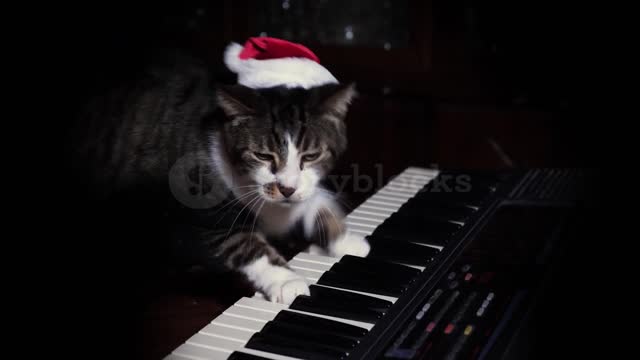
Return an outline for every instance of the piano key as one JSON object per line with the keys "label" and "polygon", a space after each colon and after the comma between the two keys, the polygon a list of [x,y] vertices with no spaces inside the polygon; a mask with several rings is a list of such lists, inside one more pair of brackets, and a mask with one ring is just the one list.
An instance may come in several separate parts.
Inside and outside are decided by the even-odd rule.
{"label": "piano key", "polygon": [[414,176],[414,177],[408,176],[410,177],[403,177],[394,179],[387,183],[384,187],[396,188],[411,189],[416,192],[424,187],[431,179],[426,177],[418,177]]}
{"label": "piano key", "polygon": [[336,287],[342,289],[347,289],[360,291],[364,291],[377,294],[390,296],[399,297],[403,294],[407,287],[406,285],[400,284],[388,279],[380,277],[371,279],[364,278],[356,274],[352,274],[347,271],[339,271],[331,270],[323,274],[317,282],[320,285],[324,285]]}
{"label": "piano key", "polygon": [[328,271],[331,267],[331,265],[304,261],[293,258],[287,264],[293,268],[302,269],[312,271],[323,272]]}
{"label": "piano key", "polygon": [[358,344],[357,340],[352,338],[320,330],[320,329],[312,327],[307,327],[280,321],[281,322],[270,321],[259,333],[269,336],[276,336],[289,339],[295,339],[304,342],[309,342],[349,352]]}
{"label": "piano key", "polygon": [[356,225],[360,225],[366,227],[370,227],[374,229],[378,226],[380,225],[380,220],[370,219],[355,216],[353,217],[348,217],[344,220],[347,224],[348,225],[354,224]]}
{"label": "piano key", "polygon": [[163,359],[165,360],[198,360],[198,358],[182,356],[183,355],[172,354],[170,354]]}
{"label": "piano key", "polygon": [[326,256],[318,255],[303,253],[298,253],[294,258],[294,259],[302,261],[319,263],[320,264],[332,265],[340,260],[339,258]]}
{"label": "piano key", "polygon": [[375,227],[361,225],[359,224],[349,222],[345,222],[349,231],[353,231],[364,234],[371,234],[375,228]]}
{"label": "piano key", "polygon": [[355,307],[329,300],[315,299],[305,295],[300,295],[295,299],[291,305],[291,309],[295,309],[308,312],[322,314],[335,317],[352,319],[353,320],[375,324],[385,314],[380,312],[365,308],[359,307]]}
{"label": "piano key", "polygon": [[186,341],[187,344],[189,344],[217,349],[223,350],[227,350],[231,351],[241,349],[244,347],[245,341],[233,340],[212,335],[209,335],[198,332]]}
{"label": "piano key", "polygon": [[470,207],[440,206],[430,206],[429,204],[425,204],[409,201],[400,208],[397,213],[404,213],[411,214],[417,217],[422,217],[428,219],[434,219],[451,220],[463,222],[467,220],[472,215],[478,211]]}
{"label": "piano key", "polygon": [[345,255],[340,259],[339,263],[357,265],[363,269],[367,269],[371,273],[375,272],[389,274],[391,273],[401,275],[408,279],[412,279],[420,274],[420,271],[406,266],[388,262],[375,260],[370,258],[365,258],[349,255]]}
{"label": "piano key", "polygon": [[393,303],[393,301],[383,299],[367,295],[359,294],[352,292],[344,291],[340,289],[336,289],[315,285],[310,285],[310,296],[314,298],[329,300],[333,300],[337,302],[341,302],[369,308],[381,311],[389,308]]}
{"label": "piano key", "polygon": [[359,339],[365,336],[368,332],[366,329],[341,322],[304,314],[292,311],[281,311],[276,316],[273,321],[304,327],[309,327],[331,333],[337,334],[355,339]]}
{"label": "piano key", "polygon": [[[333,288],[344,291],[344,292],[367,296],[380,299],[394,303],[397,299],[397,296],[394,296],[382,294],[371,291],[367,291],[366,287],[359,287],[358,289],[354,289],[354,286],[346,287],[341,287],[336,284],[332,285],[327,283],[323,284],[318,284],[324,287],[329,288]],[[313,284],[317,284],[320,279],[326,272],[322,272],[306,270],[301,268],[292,267],[293,270],[298,274],[304,277],[307,282],[311,285]]]}
{"label": "piano key", "polygon": [[398,203],[402,205],[405,201],[394,196],[390,196],[382,194],[376,194],[375,197],[378,200],[389,203]]}
{"label": "piano key", "polygon": [[299,268],[293,268],[293,269],[297,274],[302,276],[307,279],[309,283],[315,283],[320,279],[323,274],[323,272],[312,271]]}
{"label": "piano key", "polygon": [[224,313],[228,315],[246,318],[252,320],[266,323],[268,321],[272,320],[274,316],[273,312],[268,312],[250,308],[246,308],[235,306],[237,305],[233,305],[227,309]]}
{"label": "piano key", "polygon": [[268,358],[266,358],[246,353],[237,351],[234,351],[228,358],[228,360],[263,360]]}
{"label": "piano key", "polygon": [[344,351],[335,349],[315,343],[311,342],[300,341],[296,339],[280,336],[276,336],[260,333],[256,333],[247,344],[248,348],[259,350],[270,353],[274,353],[308,359],[319,360],[342,359],[349,355]]}
{"label": "piano key", "polygon": [[181,345],[173,351],[172,355],[182,356],[190,359],[205,360],[224,360],[228,358],[232,351],[223,349],[218,349],[206,347],[186,343]]}
{"label": "piano key", "polygon": [[265,321],[259,321],[244,317],[232,316],[224,312],[221,314],[212,321],[213,324],[221,324],[230,327],[236,328],[240,330],[254,331],[259,331],[264,325]]}
{"label": "piano key", "polygon": [[193,343],[185,343],[178,347],[173,353],[173,354],[197,360],[219,360],[228,359],[232,353],[237,351],[269,359],[280,360],[298,360],[298,358],[285,356],[246,348],[244,345],[238,346],[236,342],[228,342],[223,339],[214,337],[207,338],[197,337],[198,341],[206,341],[209,345]]}
{"label": "piano key", "polygon": [[397,211],[398,208],[394,208],[390,209],[387,207],[375,206],[377,205],[366,203],[367,202],[364,203],[358,207],[358,209],[362,209],[368,211],[368,212],[372,212],[380,214],[382,216],[388,216],[396,211]]}
{"label": "piano key", "polygon": [[414,196],[417,190],[403,186],[398,186],[390,185],[386,186],[375,195],[376,197],[383,196],[388,196],[394,198],[410,198]]}
{"label": "piano key", "polygon": [[378,213],[373,211],[369,211],[358,208],[359,209],[355,210],[346,217],[348,217],[352,215],[363,217],[371,219],[383,219],[387,217],[389,215]]}
{"label": "piano key", "polygon": [[[307,315],[339,322],[358,327],[367,330],[367,331],[371,329],[372,325],[368,323],[342,318],[333,317],[315,313],[311,313],[290,308],[289,306],[283,304],[273,303],[265,300],[261,300],[253,298],[248,298],[244,297],[237,302],[232,306],[243,307],[269,312],[275,317],[283,310],[291,311]],[[259,331],[265,323],[261,323],[260,327],[255,330],[255,332]],[[214,322],[218,319],[216,318]]]}
{"label": "piano key", "polygon": [[384,238],[378,237],[371,235],[366,238],[371,245],[371,250],[368,257],[376,259],[421,266],[427,266],[437,254],[439,250],[433,247],[425,246],[402,241],[390,241]]}
{"label": "piano key", "polygon": [[247,330],[242,330],[235,328],[214,323],[210,323],[198,332],[200,333],[208,335],[221,337],[244,342],[248,341],[254,332]]}

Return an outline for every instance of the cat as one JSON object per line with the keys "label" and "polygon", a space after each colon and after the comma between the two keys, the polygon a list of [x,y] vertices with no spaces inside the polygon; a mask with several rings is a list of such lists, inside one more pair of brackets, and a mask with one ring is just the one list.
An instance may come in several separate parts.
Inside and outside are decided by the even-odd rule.
{"label": "cat", "polygon": [[178,61],[167,66],[150,68],[135,81],[94,99],[80,120],[82,143],[76,147],[77,168],[99,197],[104,199],[119,193],[130,195],[140,191],[152,192],[159,204],[165,204],[165,197],[170,199],[168,211],[176,223],[174,253],[184,255],[182,260],[193,266],[212,263],[244,275],[256,289],[271,301],[289,304],[299,295],[309,295],[309,286],[305,279],[288,267],[284,249],[292,247],[291,243],[312,253],[339,257],[346,254],[366,257],[370,248],[366,240],[347,231],[343,219],[344,215],[333,194],[322,187],[321,183],[347,148],[346,115],[356,92],[354,84],[329,84],[309,89],[276,87],[255,90],[242,85],[217,83],[207,68],[199,63]]}

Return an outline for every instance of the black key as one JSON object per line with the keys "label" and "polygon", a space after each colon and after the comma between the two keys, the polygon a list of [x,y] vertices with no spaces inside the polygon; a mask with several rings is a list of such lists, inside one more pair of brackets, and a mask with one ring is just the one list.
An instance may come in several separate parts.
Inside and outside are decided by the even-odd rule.
{"label": "black key", "polygon": [[421,273],[420,270],[407,266],[369,258],[365,258],[349,255],[344,255],[338,263],[354,267],[354,271],[358,271],[376,274],[382,273],[405,278],[407,282],[411,281]]}
{"label": "black key", "polygon": [[455,234],[463,225],[447,221],[428,220],[412,214],[407,214],[395,213],[385,220],[379,227],[383,229],[386,227],[392,229],[396,229],[398,228],[424,235],[436,234],[451,235]]}
{"label": "black key", "polygon": [[408,285],[414,277],[408,278],[404,275],[391,272],[387,273],[356,264],[348,264],[337,262],[328,270],[337,274],[343,275],[347,277],[357,279],[355,280],[361,279],[364,281],[375,281],[388,282],[393,284]]}
{"label": "black key", "polygon": [[388,229],[382,229],[380,230],[376,230],[372,235],[380,241],[405,242],[431,245],[438,246],[445,246],[452,238],[451,236],[439,234],[435,235],[434,234],[428,235],[417,235],[411,232],[405,231],[392,231]]}
{"label": "black key", "polygon": [[370,258],[388,261],[398,262],[403,264],[421,266],[427,266],[439,252],[439,249],[407,242],[401,240],[395,241],[392,238],[376,236],[375,234],[365,237],[371,246],[371,250],[368,256]]}
{"label": "black key", "polygon": [[445,203],[444,206],[435,206],[428,203],[421,202],[411,199],[397,210],[396,214],[408,214],[429,220],[452,221],[466,222],[477,210],[474,208],[463,206],[447,206]]}
{"label": "black key", "polygon": [[344,351],[312,342],[301,341],[296,339],[279,336],[269,335],[259,332],[252,336],[245,346],[248,348],[273,353],[305,359],[317,360],[344,359],[349,354]]}
{"label": "black key", "polygon": [[237,351],[235,351],[231,353],[231,355],[227,358],[230,360],[269,360],[266,358],[262,357]]}
{"label": "black key", "polygon": [[364,277],[358,273],[351,273],[345,270],[345,267],[338,263],[334,265],[331,269],[323,274],[318,281],[318,284],[323,285],[359,291],[396,297],[400,297],[405,292],[408,285],[400,283],[398,278],[397,282],[392,278],[387,278],[380,276],[376,278],[368,277]]}
{"label": "black key", "polygon": [[351,304],[339,303],[332,300],[313,298],[309,296],[299,295],[290,306],[291,309],[320,314],[341,318],[355,320],[374,324],[380,319],[381,319],[385,312],[381,311],[377,311],[369,308],[355,306]]}
{"label": "black key", "polygon": [[420,192],[414,197],[416,201],[434,207],[447,206],[480,208],[485,204],[488,199],[490,194],[484,193],[447,193],[425,192]]}
{"label": "black key", "polygon": [[366,329],[356,326],[337,321],[299,313],[285,310],[284,311],[280,311],[272,321],[275,323],[280,323],[314,329],[320,331],[352,338],[357,339],[361,338],[369,332]]}
{"label": "black key", "polygon": [[267,336],[278,336],[296,340],[297,341],[309,342],[347,352],[355,348],[358,342],[354,339],[334,334],[318,331],[315,329],[302,327],[281,323],[277,323],[270,321],[262,328],[260,332]]}
{"label": "black key", "polygon": [[374,231],[373,235],[383,237],[394,238],[403,241],[407,241],[435,245],[445,243],[452,238],[462,226],[451,222],[434,221],[430,221],[409,215],[401,215],[397,213],[387,219]]}
{"label": "black key", "polygon": [[390,301],[384,300],[379,298],[361,294],[329,288],[321,286],[311,285],[310,287],[310,296],[315,299],[319,299],[325,301],[332,301],[338,303],[350,304],[356,307],[362,307],[382,312],[384,312],[391,307],[392,303]]}

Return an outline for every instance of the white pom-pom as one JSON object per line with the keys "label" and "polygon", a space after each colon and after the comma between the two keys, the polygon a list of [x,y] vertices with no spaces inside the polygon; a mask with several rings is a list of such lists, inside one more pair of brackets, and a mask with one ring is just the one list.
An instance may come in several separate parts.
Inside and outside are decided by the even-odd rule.
{"label": "white pom-pom", "polygon": [[231,43],[226,47],[224,55],[224,60],[225,64],[229,69],[235,73],[241,72],[243,65],[243,60],[238,57],[243,48],[240,44],[236,43]]}

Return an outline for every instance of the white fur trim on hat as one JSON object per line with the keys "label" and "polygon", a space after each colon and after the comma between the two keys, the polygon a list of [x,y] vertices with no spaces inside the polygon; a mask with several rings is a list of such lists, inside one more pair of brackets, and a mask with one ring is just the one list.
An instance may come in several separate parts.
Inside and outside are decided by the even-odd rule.
{"label": "white fur trim on hat", "polygon": [[314,87],[332,83],[338,83],[337,79],[325,68],[315,61],[305,58],[296,58],[292,57],[286,58],[258,60],[259,59],[239,59],[239,55],[243,48],[240,44],[232,43],[226,49],[224,55],[224,62],[229,69],[238,75],[238,83],[251,88],[265,88],[277,86],[285,86],[289,88],[300,87],[307,89]]}

